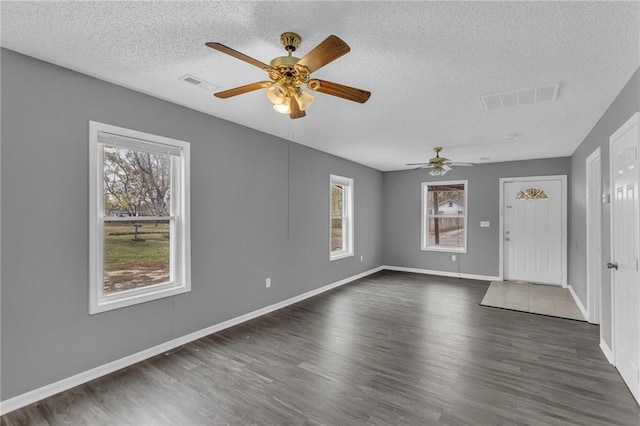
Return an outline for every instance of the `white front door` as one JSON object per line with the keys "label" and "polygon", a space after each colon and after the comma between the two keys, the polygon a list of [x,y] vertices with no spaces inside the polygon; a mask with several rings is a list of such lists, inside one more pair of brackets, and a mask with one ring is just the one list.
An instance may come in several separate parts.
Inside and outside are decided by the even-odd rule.
{"label": "white front door", "polygon": [[520,178],[512,180],[503,180],[503,196],[504,218],[503,232],[504,246],[504,277],[509,280],[558,285],[563,285],[566,251],[563,243],[566,239],[565,225],[563,219],[563,208],[566,204],[565,191],[566,177],[562,176],[552,177]]}
{"label": "white front door", "polygon": [[611,262],[609,266],[612,271],[613,311],[614,340],[613,347],[615,365],[636,399],[640,401],[639,382],[640,376],[638,366],[640,359],[639,348],[640,320],[639,297],[640,275],[638,262],[639,242],[638,185],[638,113],[610,137],[611,183],[612,187],[611,214],[612,237]]}

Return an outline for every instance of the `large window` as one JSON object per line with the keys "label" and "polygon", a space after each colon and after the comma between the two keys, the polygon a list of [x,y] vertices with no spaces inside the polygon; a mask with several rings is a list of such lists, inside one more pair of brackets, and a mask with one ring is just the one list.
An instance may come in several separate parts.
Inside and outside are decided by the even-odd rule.
{"label": "large window", "polygon": [[354,255],[353,246],[353,179],[332,175],[330,175],[330,260],[334,260]]}
{"label": "large window", "polygon": [[89,313],[93,314],[190,291],[189,160],[189,143],[90,121],[90,296]]}
{"label": "large window", "polygon": [[422,250],[444,251],[466,253],[467,235],[467,180],[462,181],[452,181],[446,182],[422,183]]}

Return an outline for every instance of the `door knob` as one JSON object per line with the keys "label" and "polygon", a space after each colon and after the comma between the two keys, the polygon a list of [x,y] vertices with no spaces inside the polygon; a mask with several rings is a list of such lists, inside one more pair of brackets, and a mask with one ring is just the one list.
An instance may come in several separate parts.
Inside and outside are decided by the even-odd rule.
{"label": "door knob", "polygon": [[606,264],[608,269],[613,269],[618,270],[618,266],[617,262],[609,262]]}
{"label": "door knob", "polygon": [[510,241],[510,238],[506,237],[508,238],[505,238],[505,241]]}

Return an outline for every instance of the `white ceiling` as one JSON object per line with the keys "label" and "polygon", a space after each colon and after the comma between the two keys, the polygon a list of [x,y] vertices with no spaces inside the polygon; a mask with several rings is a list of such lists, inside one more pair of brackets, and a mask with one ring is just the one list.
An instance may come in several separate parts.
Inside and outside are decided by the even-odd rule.
{"label": "white ceiling", "polygon": [[[404,163],[421,162],[432,156],[431,148],[442,144],[445,156],[456,161],[480,163],[571,155],[640,65],[640,2],[309,2],[1,2],[2,43],[3,47],[256,129],[385,171],[409,168]],[[364,105],[318,93],[305,118],[293,120],[274,111],[262,90],[223,100],[177,78],[189,73],[216,85],[222,90],[267,79],[263,70],[205,47],[205,42],[217,41],[266,63],[285,53],[278,40],[282,31],[296,31],[304,39],[296,56],[301,57],[330,34],[336,34],[350,45],[351,52],[314,73],[315,77],[372,91],[371,99]],[[549,83],[561,83],[558,100],[486,111],[482,106],[480,95],[526,88]],[[506,141],[509,134],[521,135],[513,141]]]}

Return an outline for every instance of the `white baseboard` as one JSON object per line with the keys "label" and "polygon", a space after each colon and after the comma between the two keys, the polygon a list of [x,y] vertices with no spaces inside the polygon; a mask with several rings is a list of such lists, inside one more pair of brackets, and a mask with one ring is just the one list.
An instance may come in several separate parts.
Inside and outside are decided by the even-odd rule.
{"label": "white baseboard", "polygon": [[499,277],[495,276],[491,276],[472,274],[453,272],[423,269],[403,267],[395,266],[385,265],[381,268],[388,270],[403,272],[408,272],[431,275],[451,277],[460,278],[481,280],[488,281],[502,281]]}
{"label": "white baseboard", "polygon": [[304,293],[285,300],[211,326],[169,341],[72,376],[0,402],[0,416],[10,412],[46,398],[142,361],[169,351],[198,339],[275,311],[369,275],[385,269],[381,266]]}
{"label": "white baseboard", "polygon": [[582,314],[585,319],[585,320],[589,321],[589,315],[587,310],[582,303],[575,292],[572,286],[568,284],[568,288],[570,293],[577,305]]}
{"label": "white baseboard", "polygon": [[614,359],[612,351],[607,344],[603,339],[602,339],[601,338],[599,347],[610,364],[614,365]]}

